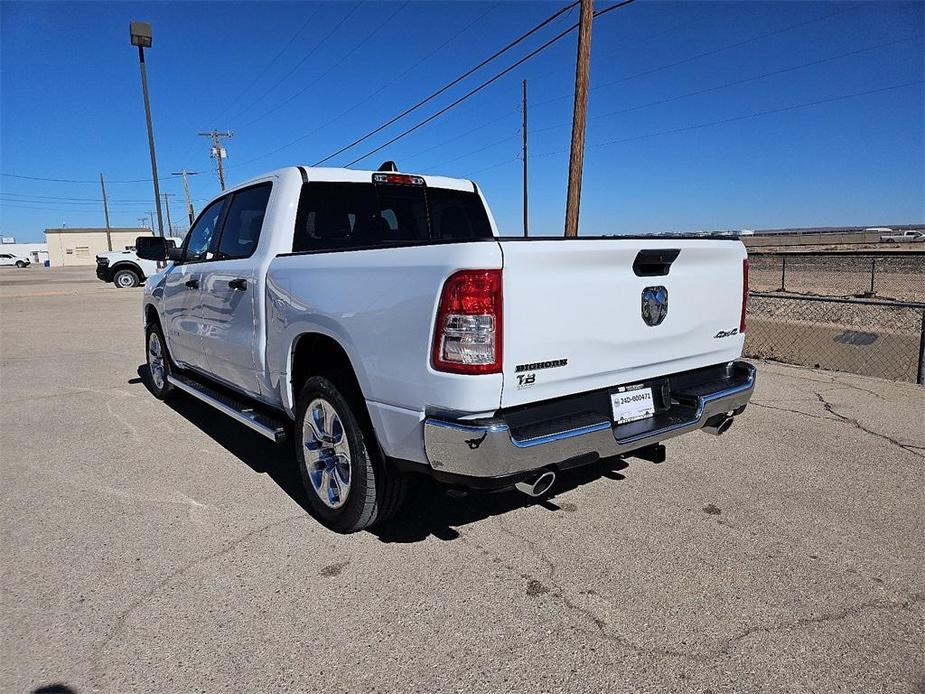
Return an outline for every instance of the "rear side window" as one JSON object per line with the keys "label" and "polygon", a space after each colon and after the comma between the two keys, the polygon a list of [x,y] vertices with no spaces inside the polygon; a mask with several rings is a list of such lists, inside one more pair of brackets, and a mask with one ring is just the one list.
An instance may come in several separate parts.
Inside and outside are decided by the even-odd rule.
{"label": "rear side window", "polygon": [[236,192],[232,196],[224,222],[218,248],[218,257],[224,259],[247,258],[256,250],[271,191],[272,184],[266,183]]}
{"label": "rear side window", "polygon": [[493,238],[486,213],[479,196],[472,192],[408,185],[316,182],[303,185],[293,244],[293,251],[340,250],[443,241],[465,241]]}

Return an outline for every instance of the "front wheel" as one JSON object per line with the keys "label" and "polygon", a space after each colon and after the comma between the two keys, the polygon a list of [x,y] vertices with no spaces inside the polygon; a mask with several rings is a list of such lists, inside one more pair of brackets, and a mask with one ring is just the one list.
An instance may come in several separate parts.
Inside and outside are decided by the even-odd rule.
{"label": "front wheel", "polygon": [[26,267],[26,263],[22,261],[17,261],[16,263],[16,267],[21,269]]}
{"label": "front wheel", "polygon": [[140,278],[133,270],[127,269],[121,269],[117,271],[113,277],[113,283],[118,288],[132,288],[138,286],[140,283]]}
{"label": "front wheel", "polygon": [[171,372],[170,359],[160,325],[156,324],[147,326],[146,333],[146,355],[148,371],[147,376],[147,384],[153,395],[161,400],[165,400],[173,391],[173,387],[169,382],[168,378]]}
{"label": "front wheel", "polygon": [[338,373],[311,377],[303,386],[298,399],[294,434],[297,461],[313,515],[330,529],[343,533],[355,532],[388,519],[397,511],[405,495],[406,478],[397,471],[387,470],[378,451],[371,429],[363,416],[361,395],[351,388],[347,379]]}

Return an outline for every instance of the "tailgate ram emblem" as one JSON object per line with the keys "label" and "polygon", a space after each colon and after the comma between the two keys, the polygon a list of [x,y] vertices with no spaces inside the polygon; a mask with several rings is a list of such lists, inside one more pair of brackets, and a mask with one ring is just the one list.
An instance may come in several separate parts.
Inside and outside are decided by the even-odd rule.
{"label": "tailgate ram emblem", "polygon": [[641,312],[642,318],[647,325],[654,326],[661,324],[667,315],[668,309],[668,290],[663,286],[654,286],[652,287],[647,287],[642,291],[641,302]]}

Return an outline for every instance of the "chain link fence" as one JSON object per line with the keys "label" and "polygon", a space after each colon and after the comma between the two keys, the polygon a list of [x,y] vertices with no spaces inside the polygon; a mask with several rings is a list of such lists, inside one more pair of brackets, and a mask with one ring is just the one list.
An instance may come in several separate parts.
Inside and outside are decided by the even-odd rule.
{"label": "chain link fence", "polygon": [[853,297],[873,297],[908,302],[925,302],[925,253],[901,251],[896,253],[858,252],[832,253],[755,253],[750,256],[750,283],[753,291],[771,291],[820,296]]}
{"label": "chain link fence", "polygon": [[923,351],[925,347],[925,304],[827,297],[795,297],[791,295],[751,293],[749,299],[745,352],[747,356],[921,384],[925,381],[923,370]]}

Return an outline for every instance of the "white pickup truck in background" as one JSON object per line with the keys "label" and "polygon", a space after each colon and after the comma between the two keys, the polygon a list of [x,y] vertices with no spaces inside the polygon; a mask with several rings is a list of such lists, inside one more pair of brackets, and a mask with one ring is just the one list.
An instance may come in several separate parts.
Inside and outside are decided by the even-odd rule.
{"label": "white pickup truck in background", "polygon": [[[141,284],[150,276],[156,273],[158,269],[155,261],[139,258],[134,247],[130,247],[119,251],[111,251],[96,255],[96,261],[97,265],[96,272],[98,278],[107,283],[111,282],[118,288],[128,288],[135,287]],[[183,243],[183,238],[168,237],[167,242],[178,248]]]}
{"label": "white pickup truck in background", "polygon": [[879,237],[881,242],[892,243],[908,243],[925,241],[925,232],[914,230],[907,230],[900,232],[892,232],[887,234],[883,234]]}
{"label": "white pickup truck in background", "polygon": [[501,236],[476,184],[467,180],[379,171],[292,167],[272,172],[231,189],[205,207],[180,248],[169,248],[163,238],[139,237],[140,257],[173,262],[145,282],[144,303],[149,388],[161,399],[180,389],[277,442],[291,437],[313,514],[332,529],[349,533],[390,517],[401,503],[409,473],[426,474],[449,485],[479,489],[511,487],[537,497],[550,491],[558,471],[609,456],[635,456],[661,463],[666,439],[699,429],[720,435],[745,408],[754,386],[755,368],[739,359],[743,348],[748,271],[745,247],[735,238],[632,237],[524,238]]}

